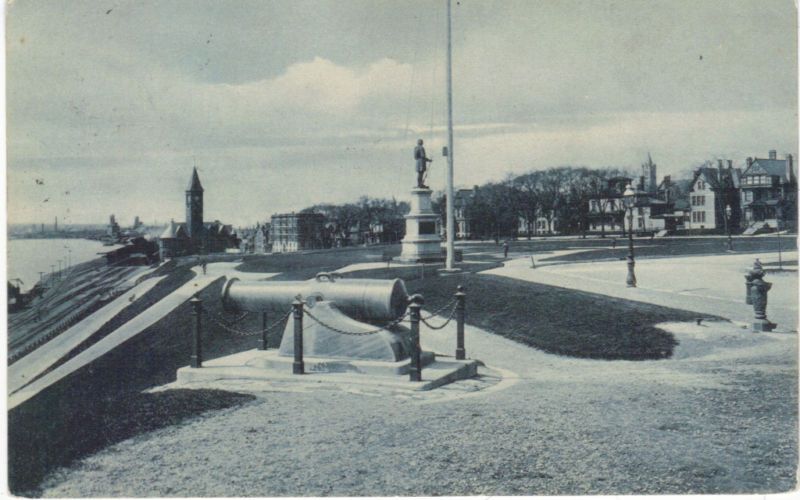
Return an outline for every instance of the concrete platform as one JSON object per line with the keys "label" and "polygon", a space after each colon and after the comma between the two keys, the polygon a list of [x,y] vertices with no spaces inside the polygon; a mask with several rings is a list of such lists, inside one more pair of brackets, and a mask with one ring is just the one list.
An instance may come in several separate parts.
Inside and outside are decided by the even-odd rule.
{"label": "concrete platform", "polygon": [[437,360],[432,352],[423,352],[422,382],[412,382],[408,380],[409,360],[394,362],[332,359],[309,357],[304,357],[305,375],[294,375],[292,371],[293,358],[279,355],[276,350],[260,351],[255,349],[203,362],[203,368],[182,367],[178,370],[176,383],[171,386],[190,385],[195,388],[207,382],[217,387],[219,381],[231,381],[232,385],[237,381],[271,381],[307,383],[312,382],[335,384],[351,384],[414,391],[427,391],[457,381],[477,376],[479,362],[474,360]]}

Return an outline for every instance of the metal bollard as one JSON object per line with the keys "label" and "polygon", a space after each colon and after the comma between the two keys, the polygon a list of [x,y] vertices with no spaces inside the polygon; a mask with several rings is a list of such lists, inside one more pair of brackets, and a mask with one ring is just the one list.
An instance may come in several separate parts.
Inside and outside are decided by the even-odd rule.
{"label": "metal bollard", "polygon": [[750,273],[752,280],[749,284],[750,291],[749,296],[754,309],[755,318],[752,327],[753,331],[772,331],[776,325],[768,320],[766,314],[766,310],[768,298],[768,293],[773,284],[763,281],[764,271],[759,260],[757,258],[753,268]]}
{"label": "metal bollard", "polygon": [[268,350],[268,336],[267,327],[268,315],[265,310],[262,314],[262,329],[261,340],[260,345],[258,349],[261,350]]}
{"label": "metal bollard", "polygon": [[457,360],[465,360],[464,332],[465,312],[465,303],[466,295],[463,291],[463,286],[459,285],[455,296],[457,301],[456,310],[457,329],[456,348],[456,352],[455,356]]}
{"label": "metal bollard", "polygon": [[752,283],[754,279],[753,270],[749,270],[745,275],[745,302],[748,306],[753,304],[751,296],[751,289]]}
{"label": "metal bollard", "polygon": [[303,347],[303,302],[297,298],[292,304],[294,320],[294,351],[293,374],[304,374]]}
{"label": "metal bollard", "polygon": [[193,344],[193,352],[190,358],[192,368],[201,368],[202,366],[202,300],[195,296],[190,300],[193,310],[193,314],[195,317],[195,326]]}
{"label": "metal bollard", "polygon": [[421,318],[420,311],[424,301],[421,295],[416,294],[410,298],[411,302],[409,306],[410,310],[411,338],[412,344],[412,348],[409,372],[409,381],[422,381],[421,374],[422,369],[421,364],[421,354],[419,328],[420,318]]}

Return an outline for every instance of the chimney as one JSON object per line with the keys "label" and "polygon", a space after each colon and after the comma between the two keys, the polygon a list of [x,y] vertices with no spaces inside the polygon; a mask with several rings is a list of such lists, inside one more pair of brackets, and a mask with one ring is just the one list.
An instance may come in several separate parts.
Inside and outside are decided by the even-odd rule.
{"label": "chimney", "polygon": [[664,175],[664,184],[666,185],[670,184],[671,180],[671,176],[670,175],[666,175],[665,177]]}
{"label": "chimney", "polygon": [[787,154],[786,157],[786,171],[787,181],[791,182],[791,181],[793,177],[793,157],[791,154]]}
{"label": "chimney", "polygon": [[723,170],[723,161],[722,159],[718,159],[718,169],[720,172],[720,174]]}
{"label": "chimney", "polygon": [[645,176],[643,175],[641,176],[640,177],[640,184],[639,189],[643,191],[645,187]]}
{"label": "chimney", "polygon": [[774,160],[777,159],[777,154],[776,150],[770,150],[769,153],[769,158],[770,160]]}
{"label": "chimney", "polygon": [[729,159],[728,161],[727,159],[728,169],[732,169],[732,160]]}
{"label": "chimney", "polygon": [[753,161],[753,158],[751,157],[747,157],[746,162],[748,168],[752,165]]}

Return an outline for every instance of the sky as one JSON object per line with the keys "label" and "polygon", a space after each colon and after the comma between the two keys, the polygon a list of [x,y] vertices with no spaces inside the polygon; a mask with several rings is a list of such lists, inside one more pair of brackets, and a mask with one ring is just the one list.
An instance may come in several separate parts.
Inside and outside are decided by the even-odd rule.
{"label": "sky", "polygon": [[[440,153],[446,142],[446,1],[157,0],[14,0],[7,5],[7,178],[9,223],[98,223],[113,215],[125,226],[137,215],[146,223],[184,220],[184,193],[195,165],[205,188],[205,219],[251,226],[275,213],[296,210],[318,203],[352,202],[362,196],[408,199],[415,180],[413,149],[417,138],[423,138],[432,159],[428,184],[436,190],[445,188],[446,160]],[[650,153],[658,167],[658,176],[682,174],[705,161],[725,158],[742,167],[747,156],[766,157],[770,150],[797,155],[797,14],[792,0],[562,0],[524,1],[452,0],[454,162],[456,187],[466,187],[558,165],[638,169]]]}

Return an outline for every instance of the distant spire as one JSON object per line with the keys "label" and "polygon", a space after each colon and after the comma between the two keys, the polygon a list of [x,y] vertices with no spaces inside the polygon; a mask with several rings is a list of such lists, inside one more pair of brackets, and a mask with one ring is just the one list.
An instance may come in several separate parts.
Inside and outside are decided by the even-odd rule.
{"label": "distant spire", "polygon": [[194,167],[192,177],[189,186],[187,190],[190,191],[198,191],[202,192],[204,190],[200,182],[199,176],[196,167]]}

